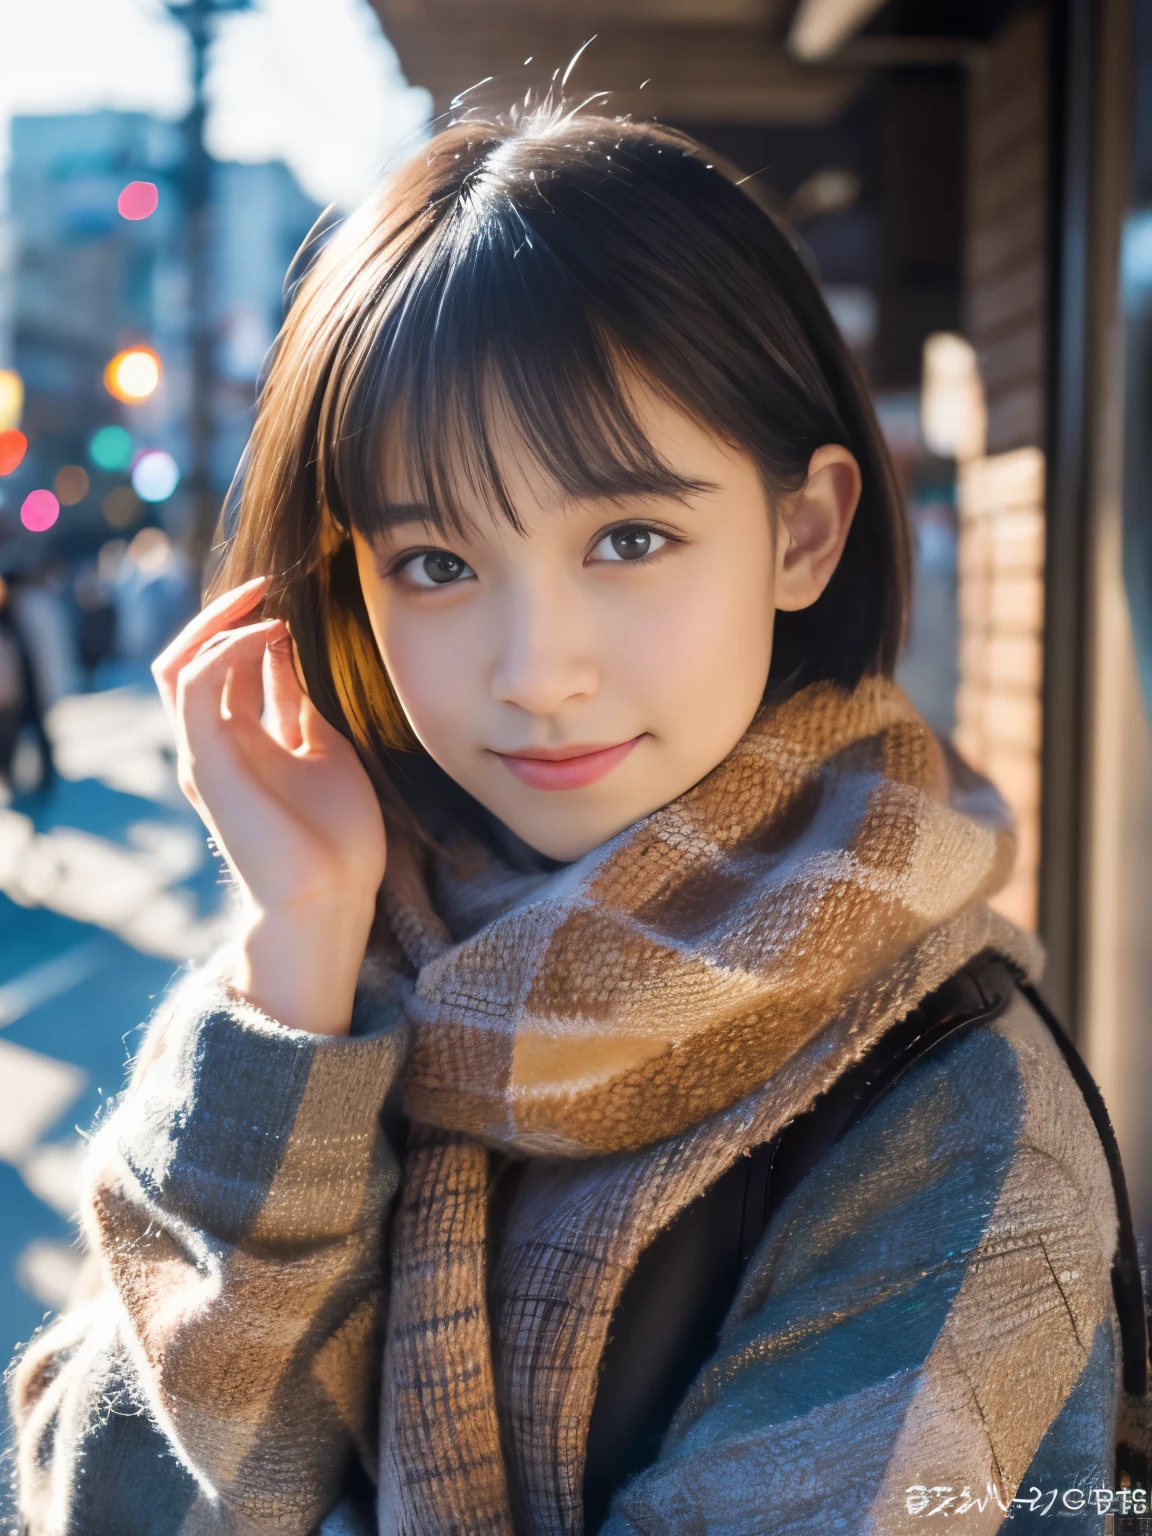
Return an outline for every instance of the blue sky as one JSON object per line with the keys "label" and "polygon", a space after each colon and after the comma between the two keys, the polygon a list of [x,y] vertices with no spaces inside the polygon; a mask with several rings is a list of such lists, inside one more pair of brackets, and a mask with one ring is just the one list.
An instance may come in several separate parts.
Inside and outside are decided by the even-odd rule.
{"label": "blue sky", "polygon": [[[208,80],[211,110],[206,137],[216,157],[252,161],[281,158],[292,168],[304,190],[319,202],[351,206],[365,194],[392,151],[419,135],[429,110],[428,93],[408,86],[366,0],[256,0],[255,10],[221,19]],[[160,0],[15,0],[5,7],[0,54],[0,175],[8,159],[8,120],[16,114],[79,111],[110,107],[144,110],[175,119],[188,108],[187,61],[183,31],[167,17]]]}

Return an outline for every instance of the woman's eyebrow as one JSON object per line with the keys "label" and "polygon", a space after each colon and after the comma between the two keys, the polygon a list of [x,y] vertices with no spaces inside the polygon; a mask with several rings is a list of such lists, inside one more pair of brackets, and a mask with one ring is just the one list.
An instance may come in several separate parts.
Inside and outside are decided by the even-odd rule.
{"label": "woman's eyebrow", "polygon": [[708,496],[720,492],[723,488],[717,481],[685,479],[674,482],[652,480],[649,484],[637,484],[633,481],[626,482],[617,491],[598,487],[585,494],[577,493],[565,498],[564,506],[576,508],[586,506],[599,512],[601,505],[622,508],[629,504],[657,500],[666,500],[686,504],[693,496]]}

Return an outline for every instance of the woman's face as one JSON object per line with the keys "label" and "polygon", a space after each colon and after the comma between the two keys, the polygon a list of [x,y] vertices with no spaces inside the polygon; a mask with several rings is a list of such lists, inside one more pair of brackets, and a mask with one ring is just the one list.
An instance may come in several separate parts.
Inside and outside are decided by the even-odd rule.
{"label": "woman's face", "polygon": [[[571,861],[687,790],[724,759],[747,729],[759,707],[769,671],[775,606],[799,607],[791,522],[805,497],[790,499],[791,520],[775,514],[755,463],[664,400],[644,391],[636,414],[659,455],[685,479],[709,487],[686,497],[561,501],[530,465],[507,453],[501,466],[523,531],[478,503],[460,507],[471,530],[463,536],[439,534],[421,519],[420,508],[371,542],[354,535],[360,578],[379,651],[414,734],[436,763],[525,842],[549,857]],[[860,478],[846,449],[821,449],[847,459],[851,471],[834,477],[855,503]],[[832,573],[851,515],[849,508],[827,575]],[[393,502],[406,502],[405,485],[389,486]]]}

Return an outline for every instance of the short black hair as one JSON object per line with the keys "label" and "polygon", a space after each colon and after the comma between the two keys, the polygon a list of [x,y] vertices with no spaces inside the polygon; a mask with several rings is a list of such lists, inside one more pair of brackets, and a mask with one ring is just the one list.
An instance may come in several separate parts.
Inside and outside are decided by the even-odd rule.
{"label": "short black hair", "polygon": [[461,519],[453,491],[461,476],[515,523],[494,445],[493,401],[547,475],[566,496],[683,493],[687,488],[646,438],[629,405],[624,373],[637,372],[690,415],[755,458],[770,493],[799,489],[814,450],[831,442],[849,448],[861,466],[863,489],[842,557],[822,596],[807,610],[777,614],[769,693],[827,679],[849,688],[867,673],[892,673],[904,633],[910,585],[908,521],[868,393],[791,231],[752,182],[684,134],[664,127],[548,107],[531,112],[455,121],[425,144],[334,231],[299,282],[264,385],[239,492],[239,520],[216,584],[271,574],[270,609],[289,619],[312,700],[356,742],[383,791],[396,795],[395,749],[411,737],[376,654],[348,541],[334,550],[325,507],[338,531],[371,534],[389,520],[385,446],[400,444],[413,493],[444,528]]}
{"label": "short black hair", "polygon": [[778,616],[773,673],[806,682],[825,677],[850,686],[869,670],[892,670],[902,636],[908,584],[906,518],[866,389],[789,230],[730,171],[693,140],[667,129],[555,112],[507,124],[470,121],[447,130],[423,151],[429,166],[440,173],[427,233],[378,294],[376,312],[361,316],[360,362],[331,431],[328,503],[337,520],[369,536],[388,511],[382,481],[384,435],[400,426],[410,472],[435,523],[450,527],[457,518],[451,489],[462,474],[516,522],[492,446],[491,400],[498,395],[537,462],[564,493],[574,497],[687,491],[643,436],[621,386],[621,362],[637,369],[699,420],[753,455],[771,489],[797,489],[814,450],[831,441],[849,448],[862,466],[863,492],[842,559],[824,594],[810,609]]}

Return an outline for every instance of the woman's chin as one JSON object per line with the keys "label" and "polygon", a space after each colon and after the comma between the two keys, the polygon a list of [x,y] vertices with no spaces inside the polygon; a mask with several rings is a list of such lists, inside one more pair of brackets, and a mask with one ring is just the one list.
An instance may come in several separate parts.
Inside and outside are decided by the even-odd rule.
{"label": "woman's chin", "polygon": [[604,806],[560,804],[554,802],[564,799],[571,801],[579,798],[575,792],[570,795],[548,795],[550,804],[539,807],[509,809],[508,805],[488,807],[519,839],[539,854],[562,863],[570,863],[582,858],[657,808],[646,801],[632,805],[618,803],[610,809]]}
{"label": "woman's chin", "polygon": [[674,800],[702,776],[694,764],[679,762],[672,766],[655,753],[646,734],[637,739],[636,746],[593,783],[571,787],[545,787],[515,774],[504,760],[490,753],[481,773],[464,787],[518,839],[544,857],[566,863],[578,860],[640,820]]}

